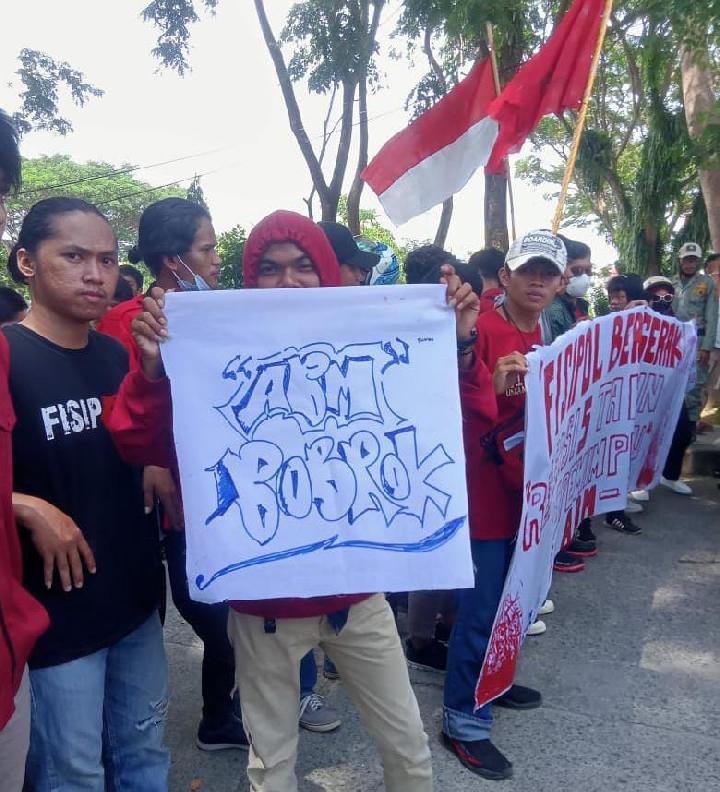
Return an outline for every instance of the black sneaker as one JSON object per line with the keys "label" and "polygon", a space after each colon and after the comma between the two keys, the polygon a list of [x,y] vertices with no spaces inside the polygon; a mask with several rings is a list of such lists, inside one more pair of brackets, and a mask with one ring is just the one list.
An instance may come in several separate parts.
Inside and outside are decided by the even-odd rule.
{"label": "black sneaker", "polygon": [[436,624],[434,635],[435,639],[445,644],[449,642],[452,630],[452,626],[448,625],[441,621]]}
{"label": "black sneaker", "polygon": [[579,523],[576,533],[576,538],[586,541],[596,541],[596,537],[592,529],[592,522],[590,518],[585,518]]}
{"label": "black sneaker", "polygon": [[564,552],[577,558],[593,557],[597,555],[597,548],[595,540],[585,540],[578,538],[576,538],[566,547]]}
{"label": "black sneaker", "polygon": [[464,766],[474,773],[488,780],[501,780],[511,778],[513,773],[512,764],[492,743],[489,739],[476,741],[465,741],[455,740],[442,732],[442,738],[444,746],[455,755]]}
{"label": "black sneaker", "polygon": [[501,696],[492,701],[493,705],[505,708],[521,710],[533,709],[542,706],[542,697],[539,691],[519,685],[512,685],[510,689]]}
{"label": "black sneaker", "polygon": [[585,564],[581,559],[571,555],[561,550],[556,556],[554,560],[553,569],[558,572],[574,573],[583,571],[585,568]]}
{"label": "black sneaker", "polygon": [[638,535],[642,533],[642,529],[638,526],[625,514],[619,514],[612,516],[608,515],[605,519],[605,524],[614,529],[622,533],[630,535]]}
{"label": "black sneaker", "polygon": [[197,747],[205,751],[215,751],[233,749],[248,750],[249,746],[243,727],[242,721],[233,714],[230,720],[217,726],[207,723],[205,719],[200,722],[196,740]]}
{"label": "black sneaker", "polygon": [[446,645],[436,639],[432,639],[430,643],[420,648],[415,648],[410,639],[406,640],[406,656],[408,664],[412,669],[442,673],[446,671],[448,649]]}

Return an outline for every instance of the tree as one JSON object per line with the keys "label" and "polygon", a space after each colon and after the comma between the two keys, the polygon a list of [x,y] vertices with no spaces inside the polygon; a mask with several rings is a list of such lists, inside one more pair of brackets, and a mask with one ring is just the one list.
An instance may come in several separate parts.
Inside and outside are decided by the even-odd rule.
{"label": "tree", "polygon": [[[352,138],[356,95],[360,94],[360,139],[359,156],[352,191],[350,224],[359,225],[357,213],[362,185],[359,174],[367,160],[368,141],[367,112],[367,89],[377,77],[372,60],[377,48],[375,40],[384,0],[306,0],[294,4],[289,13],[279,41],[268,19],[263,0],[253,0],[263,37],[274,66],[288,113],[289,124],[310,174],[313,187],[308,203],[312,217],[312,197],[318,195],[323,220],[334,220],[347,169]],[[159,28],[160,34],[153,53],[163,65],[183,74],[189,66],[188,60],[190,27],[199,17],[195,0],[154,0],[143,11],[143,18]],[[316,152],[305,129],[293,84],[306,79],[309,92],[330,96],[325,138],[320,150]],[[329,141],[338,127],[339,133],[334,163],[328,179],[322,167]],[[341,113],[337,123],[329,127],[335,99],[339,94]],[[198,0],[197,5],[214,12],[219,0]],[[290,45],[293,50],[287,62],[281,45]]]}
{"label": "tree", "polygon": [[209,207],[206,201],[199,177],[196,174],[188,188],[185,198],[190,201],[198,204],[209,211]]}
{"label": "tree", "polygon": [[222,233],[218,237],[217,251],[222,261],[218,281],[218,287],[222,289],[235,289],[242,288],[243,282],[243,255],[246,238],[245,229],[238,225],[230,230]]}
{"label": "tree", "polygon": [[20,109],[14,115],[14,119],[20,133],[24,134],[33,129],[52,131],[65,136],[73,130],[70,121],[61,115],[59,89],[69,89],[73,103],[81,107],[92,97],[99,97],[103,95],[102,90],[85,81],[84,75],[63,61],[57,61],[45,53],[26,48],[21,50],[18,57],[21,66],[17,72],[22,86],[19,96],[20,100]]}
{"label": "tree", "polygon": [[[409,38],[411,58],[414,50],[421,50],[430,68],[412,92],[407,103],[415,118],[449,91],[475,63],[488,55],[486,24],[493,24],[501,82],[512,76],[524,57],[548,32],[541,22],[543,18],[537,7],[549,5],[545,0],[539,4],[530,0],[406,0],[395,33]],[[507,211],[507,175],[485,174],[484,202],[485,245],[508,249]],[[444,244],[452,216],[453,206],[452,198],[445,202],[435,238],[436,244]]]}
{"label": "tree", "polygon": [[12,244],[16,240],[24,217],[32,206],[41,199],[59,195],[74,196],[95,204],[106,215],[118,238],[121,251],[126,250],[135,243],[140,215],[146,206],[165,197],[184,197],[185,190],[178,187],[165,187],[157,188],[137,178],[134,174],[138,167],[127,165],[117,168],[105,162],[76,163],[68,156],[57,155],[23,160],[23,186],[21,192],[8,198],[8,232]]}

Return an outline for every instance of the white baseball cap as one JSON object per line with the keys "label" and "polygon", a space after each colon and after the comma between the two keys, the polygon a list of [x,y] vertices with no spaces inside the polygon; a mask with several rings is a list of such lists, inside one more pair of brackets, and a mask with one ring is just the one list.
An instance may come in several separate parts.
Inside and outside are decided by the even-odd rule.
{"label": "white baseball cap", "polygon": [[674,292],[675,288],[671,280],[665,276],[658,275],[656,276],[651,276],[644,282],[643,287],[646,290],[656,287],[665,287]]}
{"label": "white baseball cap", "polygon": [[540,229],[526,233],[513,242],[505,258],[505,265],[510,271],[515,271],[533,258],[542,258],[556,266],[560,275],[564,274],[567,264],[567,254],[565,246],[560,238],[547,229]]}
{"label": "white baseball cap", "polygon": [[696,242],[688,242],[681,247],[678,255],[680,259],[693,256],[701,260],[703,253],[702,249]]}

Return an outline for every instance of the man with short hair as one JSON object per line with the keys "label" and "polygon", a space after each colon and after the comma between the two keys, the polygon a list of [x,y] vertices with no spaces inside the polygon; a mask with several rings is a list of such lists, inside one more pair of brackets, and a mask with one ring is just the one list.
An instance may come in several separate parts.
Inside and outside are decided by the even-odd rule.
{"label": "man with short hair", "polygon": [[[486,779],[499,780],[512,776],[512,764],[490,741],[493,718],[490,703],[475,711],[475,691],[508,571],[522,511],[524,443],[514,443],[508,451],[503,439],[523,433],[525,417],[527,354],[543,341],[540,322],[541,313],[554,298],[566,266],[566,253],[562,241],[548,230],[531,231],[512,244],[499,275],[506,294],[504,302],[494,310],[481,314],[477,322],[476,367],[491,371],[497,412],[467,416],[463,424],[467,471],[471,543],[475,574],[475,588],[458,591],[457,616],[449,644],[444,698],[443,741],[466,768]],[[505,694],[492,703],[516,709],[528,709],[542,705],[539,692],[514,684]]]}
{"label": "man with short hair", "polygon": [[696,242],[688,242],[681,247],[678,255],[679,261],[679,272],[673,283],[675,290],[673,305],[673,312],[680,321],[692,321],[696,327],[698,346],[695,387],[687,394],[686,403],[691,421],[698,425],[701,411],[706,401],[710,353],[714,350],[718,321],[718,298],[714,280],[711,276],[700,273],[699,268],[702,257],[702,249]]}
{"label": "man with short hair", "polygon": [[22,321],[28,311],[28,306],[24,298],[20,293],[13,289],[8,287],[0,287],[0,327]]}
{"label": "man with short hair", "polygon": [[564,243],[567,253],[567,266],[557,295],[545,313],[549,325],[551,336],[551,341],[573,328],[580,321],[587,319],[589,314],[589,303],[584,299],[591,284],[592,267],[590,247],[584,243],[570,239],[561,234],[557,235]]}
{"label": "man with short hair", "polygon": [[144,285],[144,278],[142,272],[138,269],[130,264],[122,264],[119,268],[120,279],[126,282],[132,291],[132,297],[135,297],[142,293]]}
{"label": "man with short hair", "polygon": [[[37,639],[48,626],[47,613],[22,586],[22,560],[12,501],[12,469],[11,440],[15,417],[8,388],[9,350],[4,336],[0,332],[0,776],[4,791],[19,792],[23,786],[25,762],[29,746],[30,726],[30,696],[27,660]],[[5,230],[6,222],[6,197],[20,187],[21,163],[17,132],[9,117],[0,109],[0,240]]]}
{"label": "man with short hair", "polygon": [[373,269],[378,263],[381,258],[376,254],[360,249],[348,228],[340,223],[326,221],[322,221],[317,224],[326,236],[334,252],[340,267],[341,285],[346,286],[358,286],[367,284]]}
{"label": "man with short hair", "polygon": [[504,267],[505,254],[497,248],[491,247],[473,253],[468,262],[468,269],[479,274],[482,282],[482,288],[480,304],[481,313],[493,310],[497,300],[504,293],[499,280],[499,271]]}

